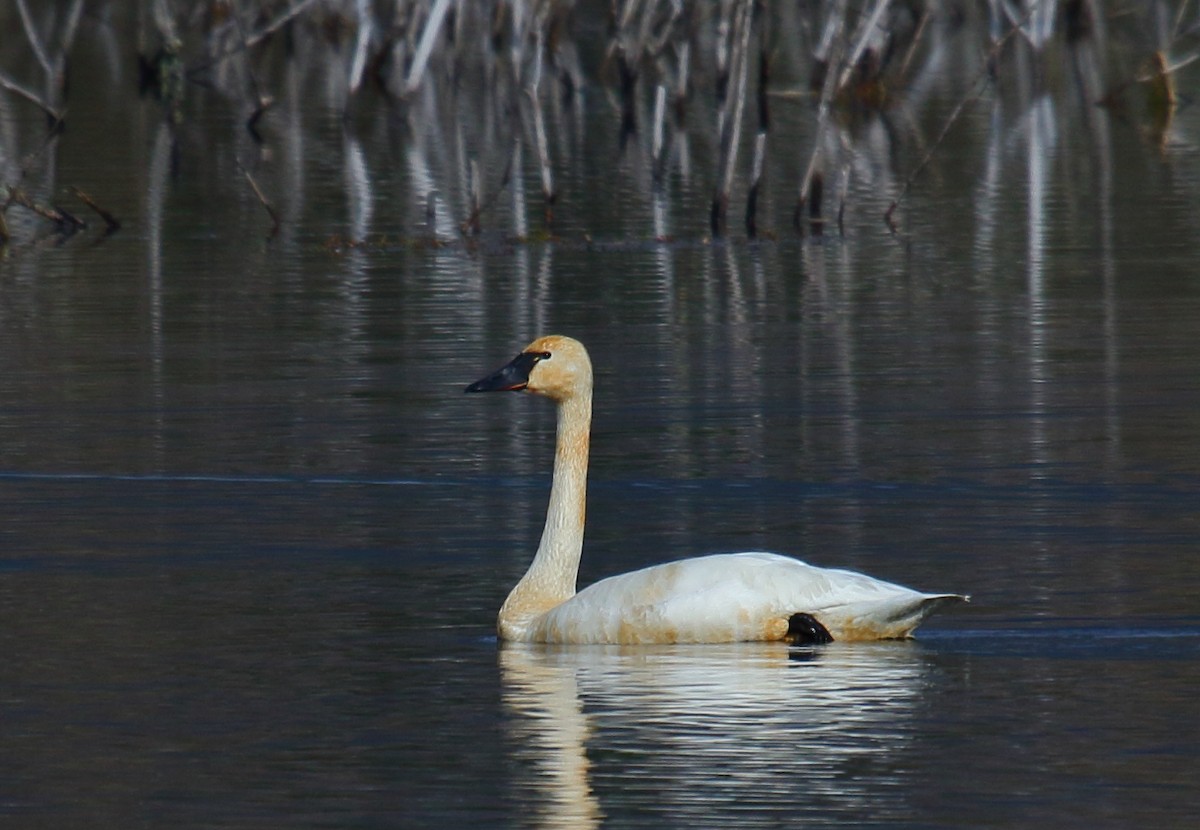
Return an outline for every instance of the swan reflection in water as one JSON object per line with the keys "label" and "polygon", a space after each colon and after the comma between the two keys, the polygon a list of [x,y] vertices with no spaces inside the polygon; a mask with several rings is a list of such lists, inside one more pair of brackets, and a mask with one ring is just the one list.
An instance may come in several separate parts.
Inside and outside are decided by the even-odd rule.
{"label": "swan reflection in water", "polygon": [[900,771],[904,749],[914,737],[913,716],[930,669],[919,645],[908,641],[798,649],[774,642],[693,646],[582,646],[503,643],[499,652],[503,697],[508,713],[521,801],[531,792],[541,827],[598,827],[606,813],[602,801],[623,813],[706,825],[753,817],[795,820],[806,813],[875,819],[904,818],[906,806]]}

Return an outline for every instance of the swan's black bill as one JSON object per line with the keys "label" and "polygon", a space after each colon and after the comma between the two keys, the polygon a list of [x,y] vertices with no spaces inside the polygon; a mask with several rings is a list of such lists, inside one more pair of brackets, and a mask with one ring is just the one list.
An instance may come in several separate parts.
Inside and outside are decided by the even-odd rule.
{"label": "swan's black bill", "polygon": [[530,372],[539,360],[545,359],[546,355],[541,353],[522,352],[506,365],[488,376],[466,387],[465,392],[470,393],[494,391],[517,391],[525,389],[528,383]]}

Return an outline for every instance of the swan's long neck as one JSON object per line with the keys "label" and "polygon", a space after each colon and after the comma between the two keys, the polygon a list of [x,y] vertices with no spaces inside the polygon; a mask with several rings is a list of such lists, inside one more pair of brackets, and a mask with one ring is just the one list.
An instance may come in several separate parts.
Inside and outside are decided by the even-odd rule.
{"label": "swan's long neck", "polygon": [[527,572],[509,595],[499,614],[500,634],[507,639],[520,639],[519,630],[535,617],[567,600],[575,593],[585,525],[587,469],[590,443],[591,393],[590,388],[557,403],[558,423],[552,485],[545,525],[538,550]]}

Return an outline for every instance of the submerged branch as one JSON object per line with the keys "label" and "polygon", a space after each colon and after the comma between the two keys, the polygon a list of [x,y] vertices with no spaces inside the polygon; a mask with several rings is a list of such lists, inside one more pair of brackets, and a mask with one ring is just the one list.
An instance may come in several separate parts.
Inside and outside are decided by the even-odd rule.
{"label": "submerged branch", "polygon": [[77,187],[72,186],[69,190],[104,221],[106,226],[106,233],[113,233],[121,228],[121,223],[115,216],[96,203],[89,194]]}
{"label": "submerged branch", "polygon": [[35,214],[55,224],[59,231],[69,234],[86,227],[86,223],[60,207],[38,204],[24,190],[10,186],[8,199],[5,206],[16,205],[26,208]]}

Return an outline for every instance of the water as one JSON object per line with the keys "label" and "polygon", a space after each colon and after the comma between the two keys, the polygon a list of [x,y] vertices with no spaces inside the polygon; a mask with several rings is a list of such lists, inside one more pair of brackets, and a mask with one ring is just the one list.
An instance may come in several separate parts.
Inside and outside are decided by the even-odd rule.
{"label": "water", "polygon": [[[764,241],[707,241],[709,139],[701,99],[661,192],[646,177],[644,135],[620,154],[613,112],[600,92],[551,115],[561,160],[554,240],[542,239],[533,152],[494,209],[482,244],[464,244],[453,229],[465,204],[453,171],[476,137],[446,139],[422,113],[455,123],[431,96],[404,119],[368,96],[345,124],[329,89],[280,70],[282,99],[256,146],[218,92],[194,91],[173,138],[155,101],[130,95],[123,64],[106,65],[94,31],[80,43],[68,129],[30,187],[56,197],[75,183],[123,218],[120,233],[56,239],[33,219],[9,217],[16,237],[0,262],[0,820],[17,827],[852,826],[1190,827],[1199,811],[1200,557],[1200,284],[1197,280],[1200,116],[1185,107],[1162,143],[1105,110],[1084,117],[1072,95],[1003,90],[971,111],[904,204],[899,237],[878,219],[895,188],[950,105],[902,110],[846,129],[860,151],[844,236],[796,239],[789,218],[801,157],[773,154],[761,219],[774,230]],[[597,381],[588,531],[581,581],[689,554],[764,547],[922,587],[972,593],[972,605],[930,619],[912,642],[790,650],[776,645],[636,649],[500,647],[492,631],[496,610],[537,544],[548,484],[554,416],[544,402],[519,396],[463,396],[462,388],[550,330],[576,335],[591,348]],[[6,103],[5,164],[40,146],[41,116]],[[284,217],[277,238],[237,166],[253,168]],[[434,243],[415,241],[431,182],[442,193]],[[780,102],[776,121],[805,139],[807,110]],[[954,101],[945,72],[922,93]]]}

